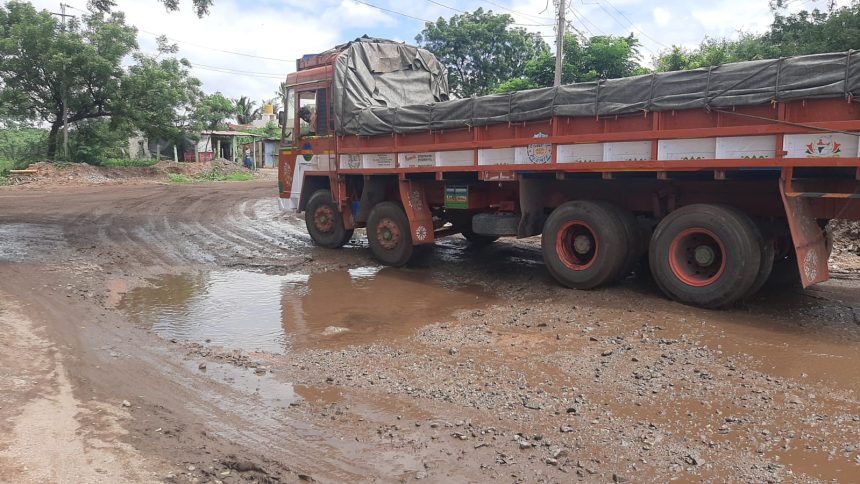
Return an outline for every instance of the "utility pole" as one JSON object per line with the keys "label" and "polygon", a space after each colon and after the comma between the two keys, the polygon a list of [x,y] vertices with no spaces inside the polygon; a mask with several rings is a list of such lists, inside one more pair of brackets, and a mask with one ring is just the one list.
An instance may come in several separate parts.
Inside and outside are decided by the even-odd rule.
{"label": "utility pole", "polygon": [[558,9],[558,18],[556,44],[556,56],[554,82],[554,86],[558,86],[561,85],[563,66],[563,48],[565,28],[566,24],[565,19],[565,15],[567,0],[556,0]]}
{"label": "utility pole", "polygon": [[[68,160],[69,156],[68,147],[68,114],[67,97],[66,74],[66,66],[64,62],[61,83],[61,97],[62,109],[63,131],[63,150],[64,160]],[[66,4],[60,3],[60,13],[56,13],[52,12],[52,14],[61,17],[62,25],[62,32],[65,33],[66,29],[66,17],[72,17],[72,15],[66,15]]]}

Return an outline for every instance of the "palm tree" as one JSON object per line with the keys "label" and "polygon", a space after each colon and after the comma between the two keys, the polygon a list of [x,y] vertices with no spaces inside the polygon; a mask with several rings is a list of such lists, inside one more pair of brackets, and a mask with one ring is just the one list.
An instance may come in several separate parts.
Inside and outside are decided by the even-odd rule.
{"label": "palm tree", "polygon": [[256,103],[246,96],[242,96],[234,101],[236,112],[237,122],[240,124],[248,124],[252,122],[256,114],[255,107]]}

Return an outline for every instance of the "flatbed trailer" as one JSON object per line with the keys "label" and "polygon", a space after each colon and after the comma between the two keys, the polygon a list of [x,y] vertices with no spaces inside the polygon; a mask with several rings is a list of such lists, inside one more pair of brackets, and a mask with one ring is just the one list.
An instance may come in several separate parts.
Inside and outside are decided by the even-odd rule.
{"label": "flatbed trailer", "polygon": [[[805,287],[828,279],[830,242],[824,226],[831,219],[860,220],[860,107],[847,87],[854,68],[847,53],[844,95],[831,97],[811,96],[742,105],[653,110],[587,115],[560,115],[558,109],[500,122],[490,119],[459,126],[437,121],[427,129],[400,129],[390,120],[391,130],[358,123],[345,130],[338,72],[352,43],[298,60],[298,71],[288,76],[283,145],[278,159],[281,207],[305,212],[308,231],[316,244],[334,249],[348,242],[355,228],[365,227],[371,251],[384,264],[400,266],[408,262],[415,246],[431,244],[440,237],[461,234],[474,244],[487,244],[502,236],[529,237],[541,235],[543,257],[550,273],[565,287],[593,289],[627,277],[636,265],[647,266],[665,295],[683,303],[718,308],[755,294],[775,271],[792,273]],[[398,107],[363,109],[378,119],[396,118]],[[428,103],[429,120],[434,110],[470,100]],[[557,90],[531,94],[531,99],[560,94]],[[511,107],[521,94],[507,94]],[[486,102],[504,103],[503,96]],[[313,104],[312,118],[305,108]]]}

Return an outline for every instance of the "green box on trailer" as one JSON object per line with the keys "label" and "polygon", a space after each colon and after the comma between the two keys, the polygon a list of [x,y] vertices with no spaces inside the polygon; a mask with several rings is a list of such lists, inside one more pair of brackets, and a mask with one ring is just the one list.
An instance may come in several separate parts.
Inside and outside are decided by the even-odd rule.
{"label": "green box on trailer", "polygon": [[445,186],[445,193],[444,204],[445,208],[456,209],[469,209],[469,186]]}

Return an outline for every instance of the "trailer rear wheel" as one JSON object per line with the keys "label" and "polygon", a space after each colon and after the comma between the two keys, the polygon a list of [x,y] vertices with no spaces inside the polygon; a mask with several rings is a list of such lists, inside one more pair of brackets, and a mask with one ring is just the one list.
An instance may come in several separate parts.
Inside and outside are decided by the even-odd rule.
{"label": "trailer rear wheel", "polygon": [[484,247],[489,245],[496,241],[500,238],[499,236],[478,234],[470,230],[465,230],[460,233],[469,242],[471,246],[476,247]]}
{"label": "trailer rear wheel", "polygon": [[750,218],[733,208],[715,205],[697,204],[683,207],[671,213],[659,223],[652,237],[650,251],[650,267],[655,280],[665,294],[678,301],[707,308],[715,308],[729,304],[745,296],[755,283],[761,267],[763,241],[759,230]]}
{"label": "trailer rear wheel", "polygon": [[384,264],[397,267],[405,265],[411,258],[413,251],[413,245],[411,237],[411,232],[407,216],[401,206],[392,202],[382,202],[373,207],[368,217],[367,226],[367,234],[370,248],[375,257]]}
{"label": "trailer rear wheel", "polygon": [[353,234],[353,230],[344,228],[342,215],[338,209],[329,190],[318,190],[311,195],[306,207],[305,219],[308,232],[315,243],[320,246],[333,249],[341,247],[349,241]]}
{"label": "trailer rear wheel", "polygon": [[635,265],[643,254],[647,251],[647,247],[643,239],[643,231],[630,211],[605,202],[597,202],[604,206],[608,210],[613,211],[621,223],[624,229],[627,242],[627,249],[624,263],[617,275],[612,279],[617,280],[621,280],[632,272]]}
{"label": "trailer rear wheel", "polygon": [[771,275],[774,267],[776,249],[775,248],[775,240],[771,238],[764,241],[762,245],[761,258],[760,266],[755,281],[745,296],[748,298],[754,296],[763,286],[767,282]]}
{"label": "trailer rear wheel", "polygon": [[542,247],[543,257],[549,271],[563,285],[578,289],[590,289],[611,281],[618,276],[627,260],[628,246],[627,234],[624,225],[613,208],[605,203],[581,201],[573,201],[561,205],[552,212],[544,225],[542,237]]}

